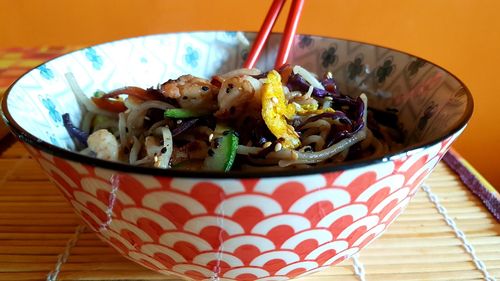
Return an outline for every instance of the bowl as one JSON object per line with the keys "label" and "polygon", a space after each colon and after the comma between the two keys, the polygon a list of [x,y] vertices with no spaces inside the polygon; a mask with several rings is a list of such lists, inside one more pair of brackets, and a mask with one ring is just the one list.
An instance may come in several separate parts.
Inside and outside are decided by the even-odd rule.
{"label": "bowl", "polygon": [[[167,170],[131,166],[92,158],[73,152],[75,145],[63,126],[61,114],[68,112],[76,123],[81,121],[80,109],[64,78],[65,73],[71,72],[88,96],[98,89],[107,91],[127,85],[148,87],[187,73],[203,77],[237,68],[242,65],[249,46],[242,45],[236,32],[214,31],[153,35],[112,42],[79,50],[49,61],[31,70],[20,78],[8,89],[2,104],[3,116],[11,130],[26,147],[78,214],[96,234],[128,259],[160,273],[177,275],[190,279],[250,280],[284,280],[309,274],[336,264],[354,255],[380,236],[405,208],[419,187],[467,124],[472,112],[473,104],[470,92],[455,76],[440,67],[420,58],[395,50],[354,41],[306,35],[298,35],[289,61],[317,73],[332,72],[344,94],[354,95],[364,92],[368,97],[369,106],[381,113],[382,121],[398,127],[406,135],[404,148],[381,157],[349,162],[338,165],[291,171],[218,173],[214,172]],[[262,69],[272,68],[281,35],[273,33],[257,66]],[[252,41],[255,33],[244,33]]]}

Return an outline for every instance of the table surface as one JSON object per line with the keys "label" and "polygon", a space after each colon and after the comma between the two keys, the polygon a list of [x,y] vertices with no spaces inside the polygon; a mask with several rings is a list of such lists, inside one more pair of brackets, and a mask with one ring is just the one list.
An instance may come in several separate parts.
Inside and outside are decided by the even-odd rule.
{"label": "table surface", "polygon": [[[498,194],[479,175],[471,173],[471,166],[450,154],[445,157],[450,166],[441,162],[426,182],[429,188],[419,192],[406,210],[381,238],[365,249],[357,259],[345,261],[341,264],[301,280],[484,280],[484,273],[479,268],[485,267],[491,276],[500,277],[500,234]],[[88,230],[83,228],[80,220],[32,159],[22,145],[9,136],[0,141],[0,280],[44,280],[49,272],[53,271],[61,257],[67,257],[58,276],[58,280],[172,280],[177,278],[155,274],[123,258]],[[15,48],[0,50],[0,96],[10,83],[29,69],[45,61],[76,48],[56,47],[41,48]],[[447,217],[442,214],[443,209],[436,205],[429,199],[436,195],[447,211]],[[464,242],[470,243],[475,251],[476,259],[467,251]],[[7,130],[0,123],[0,139]],[[466,241],[457,236],[457,231],[465,233]],[[497,220],[487,209],[496,210]],[[75,232],[82,232],[75,240]]]}

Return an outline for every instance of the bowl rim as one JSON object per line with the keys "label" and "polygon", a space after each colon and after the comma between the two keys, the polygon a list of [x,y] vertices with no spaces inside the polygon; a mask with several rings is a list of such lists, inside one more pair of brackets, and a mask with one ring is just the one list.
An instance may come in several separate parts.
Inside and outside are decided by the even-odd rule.
{"label": "bowl rim", "polygon": [[[185,34],[205,32],[209,33],[226,32],[234,32],[257,33],[253,31],[233,30],[196,30],[198,31],[175,32],[152,34],[130,37],[79,48],[46,61],[28,70],[15,80],[6,90],[3,96],[1,107],[1,111],[3,119],[15,137],[21,141],[49,154],[71,161],[97,167],[120,172],[154,176],[201,179],[244,179],[275,178],[311,175],[336,172],[373,165],[390,161],[392,158],[408,154],[413,151],[425,149],[440,143],[465,128],[473,113],[474,105],[472,94],[466,85],[455,75],[446,69],[428,60],[404,51],[372,43],[337,37],[308,34],[297,34],[297,36],[307,36],[337,40],[373,46],[414,57],[434,66],[443,71],[455,79],[463,89],[467,97],[466,107],[461,117],[455,124],[452,129],[438,137],[426,142],[419,142],[379,157],[374,157],[351,161],[334,165],[326,165],[305,169],[290,169],[266,171],[233,171],[227,172],[205,171],[193,171],[177,169],[166,169],[135,166],[123,163],[104,160],[88,156],[53,145],[38,138],[22,128],[14,119],[7,108],[7,100],[13,87],[30,72],[51,61],[91,48],[119,42],[142,38],[174,34]],[[274,32],[271,34],[283,34],[280,32]]]}

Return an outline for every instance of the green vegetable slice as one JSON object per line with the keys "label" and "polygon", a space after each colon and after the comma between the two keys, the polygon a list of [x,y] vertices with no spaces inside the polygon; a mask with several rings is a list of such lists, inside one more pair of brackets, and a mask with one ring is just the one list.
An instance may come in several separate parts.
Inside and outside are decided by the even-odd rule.
{"label": "green vegetable slice", "polygon": [[177,119],[181,119],[197,117],[204,115],[198,112],[187,109],[179,108],[172,108],[174,109],[169,109],[165,110],[164,115],[165,117]]}
{"label": "green vegetable slice", "polygon": [[218,131],[218,128],[216,128],[215,132],[218,136],[214,136],[212,140],[212,148],[209,149],[208,155],[204,162],[204,169],[208,170],[217,171],[222,171],[226,172],[230,170],[235,160],[239,143],[239,139],[236,133],[232,129],[224,130],[219,136]]}

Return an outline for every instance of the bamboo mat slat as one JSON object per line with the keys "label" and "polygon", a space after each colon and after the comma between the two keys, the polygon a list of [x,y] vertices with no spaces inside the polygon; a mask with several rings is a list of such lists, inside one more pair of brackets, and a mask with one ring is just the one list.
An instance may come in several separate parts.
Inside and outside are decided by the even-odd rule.
{"label": "bamboo mat slat", "polygon": [[[15,142],[0,154],[0,280],[44,280],[56,264],[57,256],[63,252],[80,221],[58,191],[47,179],[34,160],[30,159],[22,144]],[[358,261],[364,268],[366,281],[419,280],[484,280],[481,272],[477,270],[470,256],[464,249],[461,241],[455,235],[424,191],[420,190],[405,211],[383,236],[362,251]],[[439,199],[459,228],[463,231],[492,276],[500,278],[500,225],[475,196],[463,185],[458,177],[445,164],[440,163],[426,182]],[[57,280],[180,280],[174,276],[163,276],[147,270],[122,257],[93,234],[87,230],[82,233],[67,262],[62,267]],[[326,281],[345,280],[361,280],[355,273],[352,260],[347,260],[339,265],[299,280],[305,281],[312,280]]]}

